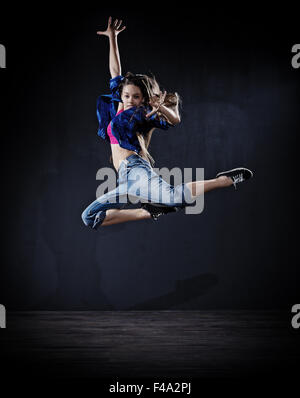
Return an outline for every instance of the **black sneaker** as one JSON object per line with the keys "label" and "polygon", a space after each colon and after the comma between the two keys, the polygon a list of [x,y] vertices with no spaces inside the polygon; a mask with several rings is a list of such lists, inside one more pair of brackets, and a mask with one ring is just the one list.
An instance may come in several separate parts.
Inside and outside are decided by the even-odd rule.
{"label": "black sneaker", "polygon": [[218,173],[216,176],[216,178],[217,178],[221,176],[225,176],[230,177],[233,181],[234,188],[237,189],[235,185],[246,180],[252,177],[253,177],[253,172],[250,170],[246,168],[242,167],[239,168],[231,169],[231,170],[223,172]]}
{"label": "black sneaker", "polygon": [[173,212],[177,212],[181,210],[181,208],[180,207],[172,206],[173,207],[167,206],[157,206],[153,204],[149,203],[141,203],[141,207],[149,212],[151,216],[154,221],[157,221],[160,216]]}

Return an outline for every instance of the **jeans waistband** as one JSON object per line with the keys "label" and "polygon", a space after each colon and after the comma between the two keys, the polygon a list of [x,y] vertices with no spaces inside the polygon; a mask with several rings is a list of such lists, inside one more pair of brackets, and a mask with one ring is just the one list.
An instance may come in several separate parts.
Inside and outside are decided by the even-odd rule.
{"label": "jeans waistband", "polygon": [[134,161],[140,161],[145,164],[149,167],[151,167],[150,163],[143,158],[137,154],[132,154],[130,155],[121,161],[118,171],[118,173],[120,172],[121,168],[127,165],[127,164],[134,163]]}

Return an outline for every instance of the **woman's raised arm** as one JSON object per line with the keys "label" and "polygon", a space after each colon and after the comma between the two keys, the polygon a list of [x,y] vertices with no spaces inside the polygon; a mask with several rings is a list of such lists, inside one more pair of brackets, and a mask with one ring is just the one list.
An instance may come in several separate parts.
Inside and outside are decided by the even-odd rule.
{"label": "woman's raised arm", "polygon": [[97,34],[107,36],[109,39],[110,48],[109,53],[109,66],[111,77],[113,78],[121,74],[121,65],[119,52],[117,38],[118,34],[124,30],[126,26],[121,27],[123,21],[116,19],[112,24],[112,17],[110,16],[108,20],[108,25],[106,31],[97,31]]}

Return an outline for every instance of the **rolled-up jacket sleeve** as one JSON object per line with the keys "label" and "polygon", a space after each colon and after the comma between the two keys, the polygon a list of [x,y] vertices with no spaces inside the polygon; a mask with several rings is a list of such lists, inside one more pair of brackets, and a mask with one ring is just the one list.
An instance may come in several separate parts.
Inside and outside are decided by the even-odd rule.
{"label": "rolled-up jacket sleeve", "polygon": [[98,135],[104,139],[110,141],[107,132],[107,128],[110,122],[116,113],[117,107],[118,102],[122,102],[118,87],[120,83],[124,78],[120,75],[113,78],[109,81],[111,94],[100,95],[97,100],[97,116],[99,124],[98,131]]}
{"label": "rolled-up jacket sleeve", "polygon": [[166,130],[170,129],[169,128],[169,127],[173,127],[173,124],[171,124],[164,119],[158,118],[156,114],[150,116],[151,122],[154,128],[155,127],[159,129]]}
{"label": "rolled-up jacket sleeve", "polygon": [[167,130],[170,128],[168,127],[173,127],[173,125],[169,123],[164,119],[162,118],[158,118],[157,114],[155,112],[149,119],[153,127],[165,130]]}
{"label": "rolled-up jacket sleeve", "polygon": [[121,101],[121,96],[119,90],[119,85],[124,79],[124,77],[120,75],[119,75],[111,79],[110,80],[110,89],[112,96],[113,100],[117,100]]}

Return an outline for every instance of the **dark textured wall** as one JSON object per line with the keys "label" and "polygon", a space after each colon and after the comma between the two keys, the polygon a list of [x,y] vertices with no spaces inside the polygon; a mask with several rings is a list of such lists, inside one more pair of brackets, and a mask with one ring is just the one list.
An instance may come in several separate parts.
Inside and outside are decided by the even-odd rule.
{"label": "dark textured wall", "polygon": [[[0,70],[1,97],[2,173],[2,248],[0,301],[9,309],[107,309],[288,308],[297,301],[297,283],[300,271],[296,263],[297,235],[293,232],[296,222],[297,149],[296,138],[299,127],[299,71],[291,67],[291,46],[297,42],[296,29],[291,20],[283,32],[276,20],[256,16],[245,21],[243,12],[225,15],[222,10],[212,13],[204,10],[196,15],[189,9],[177,9],[170,15],[163,9],[158,16],[149,15],[146,9],[104,8],[100,5],[96,8],[62,10],[40,6],[34,11],[27,7],[15,14],[4,10],[8,24],[2,26],[0,41],[7,49],[7,68]],[[108,91],[108,39],[96,35],[96,31],[104,29],[109,15],[123,18],[127,28],[119,37],[123,72],[153,73],[166,89],[179,92],[183,101],[181,124],[167,132],[156,130],[150,148],[158,167],[204,167],[206,179],[214,177],[217,172],[242,165],[252,169],[256,177],[236,190],[232,188],[210,192],[206,195],[204,213],[197,215],[173,214],[160,219],[157,224],[148,220],[116,225],[93,232],[82,224],[81,212],[95,198],[97,169],[109,166],[110,146],[97,136],[96,97]]]}

